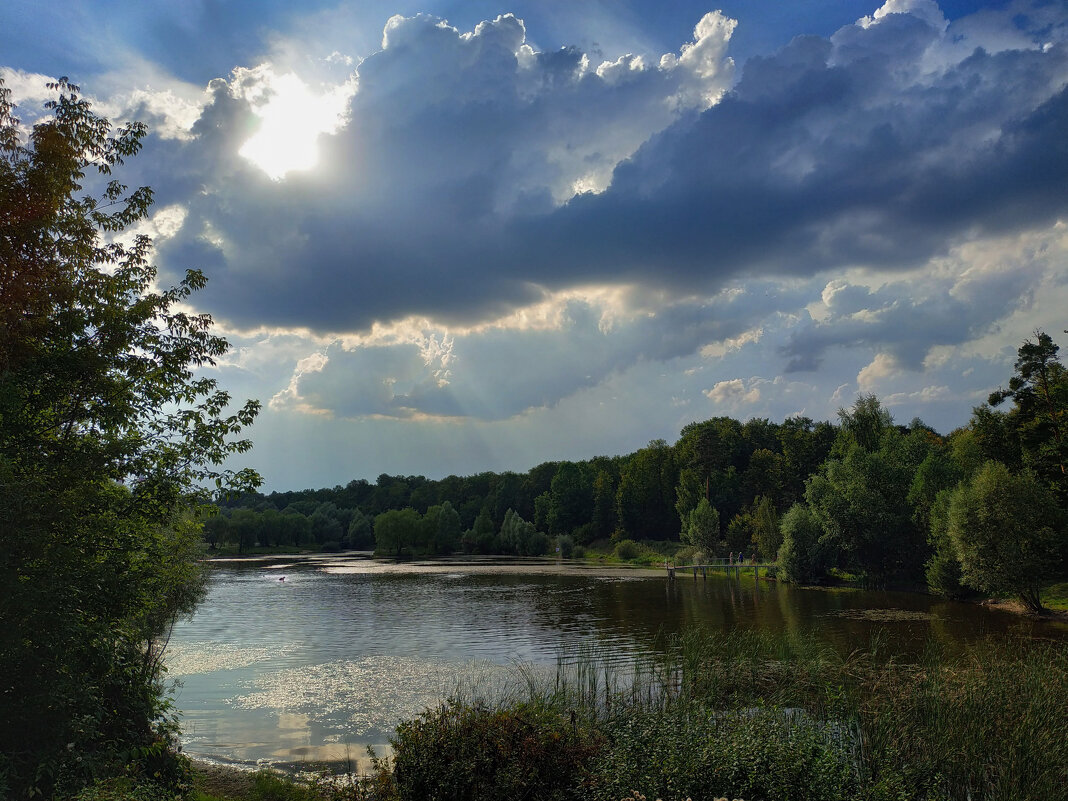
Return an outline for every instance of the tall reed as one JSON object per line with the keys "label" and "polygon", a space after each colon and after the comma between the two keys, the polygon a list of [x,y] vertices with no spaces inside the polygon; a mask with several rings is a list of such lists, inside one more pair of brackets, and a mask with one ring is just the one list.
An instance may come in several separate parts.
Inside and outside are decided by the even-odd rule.
{"label": "tall reed", "polygon": [[[608,663],[591,650],[557,666],[555,672],[519,669],[515,686],[492,699],[459,696],[400,729],[394,743],[396,763],[406,765],[408,784],[397,782],[402,799],[409,785],[428,797],[498,797],[501,790],[518,786],[516,778],[555,768],[545,797],[617,801],[638,792],[651,799],[703,798],[958,801],[1013,798],[1023,801],[1064,797],[1068,782],[1068,645],[1028,640],[989,639],[950,655],[932,643],[918,659],[892,656],[877,638],[866,648],[844,657],[812,636],[783,636],[757,632],[692,629],[663,641],[657,654],[626,666]],[[469,783],[458,796],[441,787],[457,780],[457,760],[469,759],[477,753],[481,773],[475,796]]]}

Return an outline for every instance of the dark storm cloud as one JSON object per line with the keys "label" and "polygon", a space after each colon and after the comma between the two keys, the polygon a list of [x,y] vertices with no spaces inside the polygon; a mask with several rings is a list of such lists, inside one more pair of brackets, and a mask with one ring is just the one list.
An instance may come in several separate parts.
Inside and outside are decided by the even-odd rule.
{"label": "dark storm cloud", "polygon": [[[964,237],[1049,225],[1068,210],[1068,99],[1065,48],[989,55],[979,51],[934,81],[890,91],[895,71],[910,64],[877,48],[854,61],[829,65],[837,50],[827,43],[801,39],[771,60],[751,62],[737,90],[719,105],[668,130],[616,171],[611,190],[597,197],[580,197],[535,225],[526,247],[533,253],[539,240],[553,242],[549,259],[558,281],[573,269],[683,287],[705,284],[739,273],[807,274],[857,265],[892,269],[914,267]],[[900,40],[933,33],[920,22],[903,16],[910,23],[894,30]]]}
{"label": "dark storm cloud", "polygon": [[[347,127],[322,139],[321,167],[274,183],[234,152],[251,131],[248,107],[219,84],[191,143],[179,144],[203,188],[183,199],[190,213],[182,233],[161,249],[166,266],[206,265],[214,277],[208,296],[212,310],[237,324],[264,323],[342,332],[413,314],[448,322],[488,319],[538,298],[543,290],[617,281],[681,293],[711,293],[734,276],[808,274],[854,266],[894,269],[914,267],[966,237],[1042,227],[1067,211],[1068,54],[1062,41],[1040,48],[962,54],[960,40],[915,16],[891,13],[869,27],[847,26],[830,39],[800,38],[773,56],[748,61],[741,82],[718,104],[702,112],[695,68],[638,68],[625,60],[597,75],[573,49],[547,54],[524,53],[522,24],[506,16],[465,36],[429,18],[390,21],[386,48],[362,63]],[[584,176],[611,175],[607,190],[568,197]]]}

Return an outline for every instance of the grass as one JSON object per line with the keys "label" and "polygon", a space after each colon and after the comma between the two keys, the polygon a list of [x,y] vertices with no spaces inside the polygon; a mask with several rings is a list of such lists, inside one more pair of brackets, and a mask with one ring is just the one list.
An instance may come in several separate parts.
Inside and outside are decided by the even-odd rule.
{"label": "grass", "polygon": [[593,661],[562,669],[549,682],[531,676],[523,695],[491,705],[476,699],[453,700],[399,731],[394,744],[397,764],[406,766],[394,786],[401,798],[505,798],[517,775],[538,774],[528,757],[545,749],[507,746],[507,757],[484,760],[478,783],[458,793],[451,773],[457,764],[471,768],[467,754],[492,752],[525,725],[534,737],[572,738],[572,749],[588,754],[579,764],[560,762],[552,785],[529,797],[615,801],[637,792],[651,798],[845,799],[943,801],[1013,798],[1024,801],[1059,797],[1068,773],[1068,707],[1050,700],[1068,698],[1068,649],[1064,645],[1026,641],[986,641],[950,656],[931,646],[919,661],[905,662],[883,656],[879,643],[844,658],[810,638],[790,638],[750,632],[690,631],[669,643],[663,655],[624,675]]}
{"label": "grass", "polygon": [[1041,597],[1043,606],[1053,610],[1068,612],[1068,582],[1063,582],[1048,586],[1042,590]]}

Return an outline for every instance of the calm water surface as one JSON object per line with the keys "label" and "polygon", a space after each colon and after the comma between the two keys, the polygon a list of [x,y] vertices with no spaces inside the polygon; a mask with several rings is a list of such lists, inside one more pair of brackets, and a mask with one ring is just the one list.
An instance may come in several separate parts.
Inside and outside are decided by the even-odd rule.
{"label": "calm water surface", "polygon": [[174,696],[182,715],[184,750],[195,757],[233,763],[292,763],[349,758],[361,762],[368,744],[383,748],[398,720],[412,716],[462,686],[478,691],[516,681],[517,669],[551,672],[557,663],[593,653],[622,666],[659,648],[658,637],[697,623],[716,628],[747,628],[817,637],[844,651],[868,646],[874,635],[894,651],[916,652],[932,637],[953,648],[979,636],[1009,634],[1068,638],[1068,626],[1032,623],[1013,615],[918,594],[848,590],[808,590],[747,578],[737,581],[718,576],[695,580],[686,574],[669,584],[663,571],[481,561],[391,565],[354,557],[297,561],[224,562],[213,565],[209,594],[192,619],[176,627],[168,652],[169,677],[180,680]]}

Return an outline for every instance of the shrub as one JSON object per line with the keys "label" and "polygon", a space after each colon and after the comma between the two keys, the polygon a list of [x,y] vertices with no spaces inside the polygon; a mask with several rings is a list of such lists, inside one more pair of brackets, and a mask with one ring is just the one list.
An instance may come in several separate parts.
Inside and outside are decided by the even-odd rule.
{"label": "shrub", "polygon": [[783,537],[778,556],[779,566],[784,580],[797,583],[811,583],[822,578],[826,570],[822,550],[819,541],[822,531],[818,522],[808,507],[801,504],[794,504],[782,518],[781,527]]}
{"label": "shrub", "polygon": [[468,801],[508,799],[537,799],[541,801],[584,798],[580,790],[585,774],[585,765],[601,746],[600,738],[569,718],[533,704],[520,704],[504,709],[492,709],[452,700],[399,726],[392,741],[395,784],[401,799],[448,801],[453,798]]}
{"label": "shrub", "polygon": [[575,542],[571,537],[564,535],[566,536],[560,536],[557,540],[557,546],[559,550],[559,553],[562,558],[570,558],[575,550]]}
{"label": "shrub", "polygon": [[624,539],[617,543],[614,550],[614,554],[619,558],[623,560],[631,560],[637,558],[642,552],[642,546],[638,543],[629,539]]}
{"label": "shrub", "polygon": [[549,553],[552,543],[548,535],[542,532],[535,532],[529,538],[526,543],[524,555],[533,556],[541,556]]}

